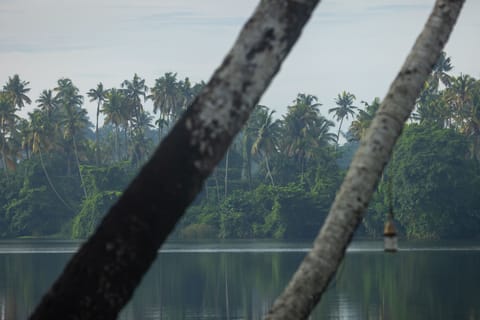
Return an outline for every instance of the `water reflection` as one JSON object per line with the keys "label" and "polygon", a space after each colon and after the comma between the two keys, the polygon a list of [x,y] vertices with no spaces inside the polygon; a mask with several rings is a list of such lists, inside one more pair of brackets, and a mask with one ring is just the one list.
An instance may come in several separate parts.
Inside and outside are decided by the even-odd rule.
{"label": "water reflection", "polygon": [[[293,273],[308,248],[305,244],[240,242],[223,244],[172,244],[161,253],[135,294],[134,298],[120,315],[122,320],[139,319],[261,319]],[[396,254],[384,254],[375,243],[362,243],[355,246],[348,255],[311,319],[480,319],[480,296],[478,267],[480,263],[480,251],[477,246],[454,244],[459,250],[450,250],[451,246],[434,248],[435,250],[412,246]],[[78,243],[62,243],[55,242],[42,244],[12,243],[0,243],[0,319],[25,319],[61,270]],[[61,253],[50,253],[57,248]]]}

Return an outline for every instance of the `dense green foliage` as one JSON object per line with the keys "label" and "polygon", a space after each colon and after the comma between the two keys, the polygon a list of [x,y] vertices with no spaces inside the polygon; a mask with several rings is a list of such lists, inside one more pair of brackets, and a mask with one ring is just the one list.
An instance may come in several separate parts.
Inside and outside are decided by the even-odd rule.
{"label": "dense green foliage", "polygon": [[[54,236],[82,238],[91,234],[109,207],[113,204],[135,173],[204,85],[200,83],[192,85],[188,78],[178,81],[176,73],[167,73],[156,80],[152,88],[148,88],[144,79],[135,74],[132,79],[122,82],[120,88],[105,89],[101,83],[85,94],[96,104],[95,126],[90,123],[84,104],[84,98],[70,79],[59,79],[55,88],[43,91],[26,119],[18,117],[18,111],[32,102],[28,96],[29,84],[17,75],[9,78],[0,94],[0,237],[39,236]],[[185,238],[311,238],[317,232],[329,209],[346,168],[380,104],[378,97],[370,103],[361,100],[362,107],[355,106],[356,96],[343,90],[325,109],[314,95],[299,94],[288,107],[286,114],[278,116],[266,106],[258,106],[211,177],[206,180],[204,189],[177,228],[173,236]],[[479,167],[480,153],[480,82],[467,75],[450,76],[450,59],[443,55],[418,100],[416,111],[399,142],[393,159],[383,177],[360,232],[367,236],[377,236],[381,234],[385,216],[392,202],[397,223],[401,233],[410,238],[475,237],[480,227],[480,201],[476,195],[480,181]],[[337,126],[322,115],[324,111],[331,113],[338,122]],[[345,120],[354,118],[347,132],[341,130]],[[149,100],[156,118],[146,110]],[[340,146],[342,134],[348,141]]]}
{"label": "dense green foliage", "polygon": [[379,196],[384,198],[385,204],[388,196],[388,184],[392,183],[393,202],[395,214],[406,235],[411,238],[420,238],[471,237],[476,235],[480,229],[480,203],[477,191],[479,187],[478,162],[468,158],[468,144],[462,135],[451,129],[442,129],[426,125],[418,125],[414,124],[407,127],[396,148],[393,160],[385,174],[384,179],[379,188]]}

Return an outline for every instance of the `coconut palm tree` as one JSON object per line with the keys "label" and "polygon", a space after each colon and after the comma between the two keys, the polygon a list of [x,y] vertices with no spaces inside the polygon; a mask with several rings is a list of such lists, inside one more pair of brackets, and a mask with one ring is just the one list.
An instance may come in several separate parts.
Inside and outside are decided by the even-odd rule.
{"label": "coconut palm tree", "polygon": [[152,122],[153,118],[150,113],[146,112],[147,111],[143,111],[139,114],[139,118],[135,120],[135,126],[140,129],[133,133],[132,141],[133,139],[132,148],[132,152],[137,164],[138,165],[142,164],[146,157],[149,150],[149,145],[151,145],[151,140],[145,136],[145,132],[149,129],[153,127]]}
{"label": "coconut palm tree", "polygon": [[[151,90],[151,94],[149,97],[153,102],[153,111],[156,115],[157,111],[161,114],[159,119],[161,119],[168,123],[173,120],[177,107],[179,96],[179,85],[176,78],[177,74],[175,73],[167,72],[161,77],[155,80],[155,85]],[[159,127],[160,135],[162,134],[162,127]],[[159,124],[164,122],[158,122]]]}
{"label": "coconut palm tree", "polygon": [[101,82],[99,83],[98,83],[96,88],[90,89],[87,93],[87,94],[90,98],[90,102],[97,101],[96,117],[95,136],[95,151],[96,161],[97,167],[99,163],[99,145],[98,124],[101,104],[105,101],[107,91],[105,90],[104,89],[102,82]]}
{"label": "coconut palm tree", "polygon": [[472,158],[474,158],[478,161],[480,161],[480,108],[480,80],[477,80],[471,94],[472,94],[472,102],[469,109],[469,116],[467,122],[465,126],[465,135],[473,137],[472,150]]}
{"label": "coconut palm tree", "polygon": [[31,90],[28,88],[29,82],[23,81],[19,78],[18,74],[13,75],[15,76],[9,78],[7,82],[3,88],[4,92],[5,92],[11,96],[14,106],[20,109],[24,107],[25,103],[30,104],[31,100],[26,94]]}
{"label": "coconut palm tree", "polygon": [[340,95],[339,93],[335,101],[337,107],[331,108],[327,111],[330,113],[334,113],[334,117],[336,117],[337,121],[340,121],[337,136],[336,144],[338,147],[338,143],[340,135],[342,125],[345,118],[348,119],[350,115],[352,118],[355,114],[355,109],[356,111],[357,107],[353,105],[353,103],[356,97],[352,94],[348,92],[344,91]]}
{"label": "coconut palm tree", "polygon": [[82,134],[85,129],[89,127],[90,123],[89,123],[86,110],[81,107],[83,102],[83,96],[79,95],[79,91],[77,87],[73,85],[72,81],[69,79],[61,79],[57,82],[58,86],[53,90],[57,91],[56,100],[57,98],[62,109],[60,115],[59,124],[63,134],[63,138],[69,147],[70,143],[73,147],[74,156],[77,166],[84,194],[85,198],[88,196],[82,173],[81,173],[78,149],[78,139],[82,138]]}
{"label": "coconut palm tree", "polygon": [[270,110],[266,107],[260,107],[259,115],[260,119],[260,126],[254,129],[255,131],[255,140],[252,145],[251,152],[253,155],[260,154],[265,162],[265,167],[267,172],[267,176],[270,180],[272,186],[275,185],[269,162],[269,157],[279,151],[279,143],[281,131],[281,121],[273,118],[274,110]]}
{"label": "coconut palm tree", "polygon": [[20,146],[21,150],[21,157],[24,158],[29,159],[32,146],[33,135],[30,124],[28,120],[23,118],[17,119],[16,130],[17,128],[15,137]]}
{"label": "coconut palm tree", "polygon": [[380,100],[377,96],[371,103],[364,101],[360,102],[365,106],[365,110],[359,109],[356,119],[352,122],[349,130],[354,138],[354,140],[361,140],[364,136],[374,117],[376,112],[380,105]]}
{"label": "coconut palm tree", "polygon": [[263,124],[261,114],[263,113],[262,109],[267,108],[266,106],[257,105],[252,112],[248,120],[239,134],[241,138],[242,158],[242,163],[241,178],[243,181],[247,181],[249,186],[251,186],[251,180],[252,176],[251,171],[251,151],[253,143],[256,138],[256,133],[257,129]]}
{"label": "coconut palm tree", "polygon": [[100,111],[105,115],[104,124],[112,124],[115,129],[115,148],[116,160],[121,160],[119,138],[120,127],[123,126],[126,134],[127,131],[129,118],[128,105],[127,107],[126,97],[123,91],[113,88],[107,91],[105,102],[104,102]]}
{"label": "coconut palm tree", "polygon": [[47,170],[43,156],[43,150],[47,151],[52,149],[52,142],[51,135],[53,131],[52,124],[50,117],[47,110],[41,110],[37,109],[28,114],[30,119],[29,126],[30,124],[30,131],[32,135],[31,140],[32,153],[34,154],[38,153],[40,161],[41,166],[48,183],[50,187],[56,196],[64,206],[68,209],[73,212],[74,211],[71,207],[60,194],[54,184]]}
{"label": "coconut palm tree", "polygon": [[311,137],[313,137],[312,146],[316,146],[316,150],[322,150],[331,146],[336,143],[337,134],[336,135],[330,131],[334,126],[334,123],[322,116],[319,116],[316,122],[316,126],[313,128],[312,132]]}
{"label": "coconut palm tree", "polygon": [[454,107],[447,102],[446,90],[439,91],[434,87],[430,81],[424,83],[424,87],[416,101],[415,112],[411,115],[411,119],[423,123],[427,123],[435,125],[441,128],[451,127],[454,122],[455,114]]}
{"label": "coconut palm tree", "polygon": [[317,102],[318,100],[319,99],[315,96],[310,94],[300,93],[299,93],[294,101],[295,104],[301,104],[310,106],[312,108],[316,108],[322,105],[322,104]]}
{"label": "coconut palm tree", "polygon": [[317,98],[311,95],[299,94],[294,101],[294,104],[288,107],[287,114],[283,116],[283,134],[282,149],[286,154],[287,156],[292,157],[300,164],[302,173],[303,175],[307,153],[309,153],[307,149],[311,147],[307,141],[310,133],[317,124],[319,117],[319,112],[318,107],[320,104],[316,102]]}
{"label": "coconut palm tree", "polygon": [[455,128],[460,131],[464,131],[465,119],[469,114],[473,99],[473,94],[476,84],[475,79],[467,75],[462,74],[459,76],[451,79],[451,86],[444,90],[444,94],[443,98],[447,104],[450,112],[453,116],[453,120],[450,121],[450,126]]}
{"label": "coconut palm tree", "polygon": [[432,86],[438,90],[439,84],[442,83],[445,87],[449,87],[451,83],[451,77],[447,73],[453,69],[453,67],[451,64],[451,58],[446,56],[446,52],[442,51],[442,52],[437,62],[434,66],[430,80]]}
{"label": "coconut palm tree", "polygon": [[444,90],[443,98],[450,107],[450,110],[455,111],[455,122],[454,127],[461,133],[471,139],[471,158],[480,159],[479,151],[480,143],[480,82],[469,76],[461,74],[459,77],[453,77],[452,79],[451,86]]}
{"label": "coconut palm tree", "polygon": [[88,196],[87,192],[81,171],[80,166],[79,154],[78,149],[78,139],[82,137],[82,133],[85,129],[89,127],[90,123],[89,123],[86,110],[80,107],[74,106],[65,109],[67,110],[63,115],[63,116],[60,120],[60,124],[63,129],[63,133],[65,141],[71,141],[73,148],[75,159],[79,173],[85,197]]}
{"label": "coconut palm tree", "polygon": [[37,106],[43,111],[45,111],[49,119],[51,119],[51,117],[54,112],[57,108],[58,106],[58,102],[54,95],[53,94],[52,90],[48,89],[50,90],[43,90],[39,97],[36,101],[37,102]]}
{"label": "coconut palm tree", "polygon": [[16,109],[15,106],[13,96],[7,92],[0,92],[0,137],[2,160],[5,175],[8,176],[8,168],[13,168],[11,159],[9,159],[10,150],[9,141],[12,137],[12,133],[16,118],[18,118],[15,114]]}
{"label": "coconut palm tree", "polygon": [[[141,78],[135,73],[131,81],[127,80],[123,81],[121,86],[124,90],[127,100],[127,104],[132,112],[133,116],[130,121],[133,123],[133,118],[139,119],[140,114],[143,110],[143,104],[140,98],[147,99],[148,88],[145,84],[145,79]],[[139,127],[134,129],[139,130]]]}
{"label": "coconut palm tree", "polygon": [[195,96],[190,80],[187,76],[185,79],[178,82],[177,86],[179,98],[181,100],[179,113],[182,112],[186,110],[188,106],[193,100]]}

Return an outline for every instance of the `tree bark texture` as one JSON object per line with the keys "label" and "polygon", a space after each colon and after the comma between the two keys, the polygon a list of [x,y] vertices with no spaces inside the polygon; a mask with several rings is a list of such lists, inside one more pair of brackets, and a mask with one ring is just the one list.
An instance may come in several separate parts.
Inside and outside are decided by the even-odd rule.
{"label": "tree bark texture", "polygon": [[262,0],[243,28],[233,47],[206,86],[161,144],[150,159],[103,220],[92,237],[83,245],[67,265],[62,274],[43,298],[31,317],[33,319],[115,319],[121,309],[129,300],[142,277],[156,257],[159,247],[173,229],[176,223],[201,189],[203,182],[222,158],[233,138],[237,134],[297,39],[319,0]]}
{"label": "tree bark texture", "polygon": [[438,58],[454,26],[464,1],[460,0],[437,0],[432,13],[400,71],[392,84],[355,156],[323,226],[314,242],[312,250],[306,256],[283,293],[275,302],[265,319],[271,320],[306,319],[320,299],[328,284],[338,267],[355,230],[360,223],[384,168],[390,158],[395,142],[400,135],[404,124],[413,109],[415,101]]}

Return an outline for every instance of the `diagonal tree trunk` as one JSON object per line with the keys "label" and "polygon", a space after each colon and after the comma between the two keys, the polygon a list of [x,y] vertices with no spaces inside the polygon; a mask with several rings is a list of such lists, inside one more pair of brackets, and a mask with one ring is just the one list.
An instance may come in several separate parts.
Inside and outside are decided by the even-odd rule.
{"label": "diagonal tree trunk", "polygon": [[341,128],[343,123],[344,117],[342,117],[339,125],[337,136],[336,143],[336,147],[334,147],[338,149],[339,139],[341,131]]}
{"label": "diagonal tree trunk", "polygon": [[84,197],[87,198],[88,196],[86,188],[81,170],[78,153],[76,141],[75,136],[72,136],[74,150],[74,154],[78,170],[82,187],[83,193],[84,193]]}
{"label": "diagonal tree trunk", "polygon": [[43,155],[41,150],[40,143],[38,143],[38,149],[40,160],[41,166],[43,170],[48,183],[52,190],[65,207],[69,209],[71,212],[75,213],[71,206],[69,206],[65,200],[61,196],[58,192],[53,183],[49,175],[44,162]]}
{"label": "diagonal tree trunk", "polygon": [[265,152],[264,157],[267,172],[267,176],[268,176],[271,182],[272,186],[275,186],[272,174],[270,168],[268,157],[266,153]]}
{"label": "diagonal tree trunk", "polygon": [[328,284],[338,267],[355,230],[359,225],[384,168],[388,161],[396,141],[400,135],[404,124],[413,109],[415,101],[449,37],[463,4],[464,0],[437,0],[433,11],[399,73],[393,82],[353,160],[328,216],[319,234],[315,240],[313,248],[305,258],[282,295],[276,301],[265,319],[306,319],[320,299]]}
{"label": "diagonal tree trunk", "polygon": [[319,0],[263,0],[245,25],[233,47],[201,93],[194,101],[124,193],[102,221],[95,233],[80,249],[67,265],[63,273],[44,297],[30,319],[115,319],[121,309],[129,300],[142,277],[156,257],[158,249],[200,190],[206,178],[222,158],[229,145],[242,126],[279,69],[281,64],[300,35],[302,29]]}

